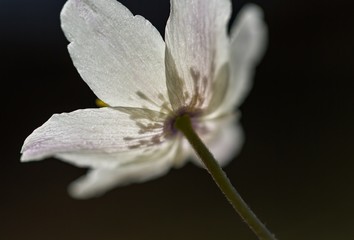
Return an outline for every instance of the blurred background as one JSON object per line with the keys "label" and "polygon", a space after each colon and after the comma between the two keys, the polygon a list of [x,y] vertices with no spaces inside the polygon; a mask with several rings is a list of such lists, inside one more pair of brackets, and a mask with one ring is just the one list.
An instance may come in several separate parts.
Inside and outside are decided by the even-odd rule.
{"label": "blurred background", "polygon": [[[59,14],[65,0],[0,0],[1,97],[2,145],[0,184],[0,240],[53,240],[180,239],[234,239],[255,240],[254,235],[234,212],[205,171],[190,164],[159,179],[149,182],[116,189],[97,199],[81,201],[70,198],[66,191],[67,185],[87,171],[54,159],[33,163],[20,164],[20,149],[25,138],[54,113],[66,112],[94,106],[95,96],[81,79],[72,64],[66,48],[67,42],[60,28]],[[246,142],[241,152],[225,169],[231,180],[244,198],[263,221],[278,236],[279,240],[354,239],[354,175],[354,140],[354,80],[354,18],[352,1],[262,0],[254,1],[263,8],[270,33],[269,45],[265,58],[257,69],[254,88],[242,106],[242,122],[246,135]],[[169,0],[126,0],[121,2],[135,14],[142,15],[151,21],[162,34],[169,14]],[[250,1],[233,0],[233,19],[242,6]]]}

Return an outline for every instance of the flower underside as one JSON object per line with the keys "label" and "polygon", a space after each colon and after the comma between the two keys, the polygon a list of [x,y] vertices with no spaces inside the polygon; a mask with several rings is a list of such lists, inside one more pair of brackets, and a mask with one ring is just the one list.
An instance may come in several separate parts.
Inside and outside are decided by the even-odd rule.
{"label": "flower underside", "polygon": [[172,167],[182,166],[189,159],[199,165],[199,161],[180,131],[178,126],[181,119],[188,117],[192,128],[204,141],[221,165],[225,165],[236,155],[243,143],[242,131],[235,110],[242,102],[250,89],[255,67],[264,52],[266,32],[261,9],[254,5],[247,6],[239,13],[236,23],[232,25],[228,35],[227,25],[231,15],[231,0],[171,0],[171,13],[166,25],[164,38],[150,22],[141,16],[132,14],[128,9],[116,0],[68,0],[61,13],[61,26],[69,42],[68,49],[74,64],[80,75],[100,101],[95,102],[101,109],[80,109],[69,113],[55,114],[27,138],[21,150],[21,161],[33,161],[54,157],[81,167],[90,167],[90,173],[73,183],[69,190],[73,196],[83,198],[97,196],[114,187],[149,180],[166,174]]}
{"label": "flower underside", "polygon": [[[206,100],[208,80],[206,76],[202,78],[199,71],[195,70],[194,68],[190,68],[190,73],[193,79],[193,85],[194,93],[192,97],[187,90],[177,96],[184,104],[175,110],[171,108],[171,104],[161,93],[156,97],[162,102],[158,103],[154,101],[141,91],[137,91],[136,94],[140,99],[160,108],[160,112],[153,111],[144,106],[137,108],[116,107],[114,108],[120,111],[129,114],[131,120],[133,120],[139,128],[139,134],[144,135],[144,139],[139,139],[139,137],[124,137],[124,139],[127,143],[130,149],[133,149],[143,147],[147,147],[162,143],[166,139],[172,138],[179,134],[175,126],[175,122],[179,117],[186,116],[190,118],[195,130],[202,134],[208,131],[205,127],[201,127],[198,123],[198,118],[203,116],[203,106]],[[151,134],[150,140],[145,138],[146,134]],[[180,88],[184,88],[182,80]],[[134,142],[132,144],[128,142]]]}

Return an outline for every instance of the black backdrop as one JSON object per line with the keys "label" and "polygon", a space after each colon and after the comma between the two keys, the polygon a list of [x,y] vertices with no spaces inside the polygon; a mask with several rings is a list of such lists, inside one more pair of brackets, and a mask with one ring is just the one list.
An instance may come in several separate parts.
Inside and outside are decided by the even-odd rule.
{"label": "black backdrop", "polygon": [[[53,114],[88,107],[94,107],[95,96],[80,78],[72,64],[66,49],[67,42],[60,29],[59,14],[65,0],[0,0],[1,97],[2,148],[0,183],[0,239],[53,240],[144,239],[256,239],[230,207],[213,183],[206,172],[190,164],[179,170],[173,170],[165,177],[146,183],[116,189],[100,198],[84,201],[73,200],[66,194],[66,185],[87,171],[53,159],[35,163],[20,164],[20,150],[24,138]],[[270,39],[267,53],[257,71],[254,88],[241,108],[243,113],[242,120],[246,135],[246,143],[240,155],[225,169],[232,181],[253,209],[281,239],[293,240],[332,239],[352,239],[354,235],[353,151],[354,121],[353,95],[354,59],[354,18],[352,0],[295,1],[254,1],[263,7],[270,32]],[[142,15],[151,21],[162,33],[169,13],[169,2],[165,0],[127,0],[122,1],[133,13]],[[234,1],[234,15],[246,1]]]}

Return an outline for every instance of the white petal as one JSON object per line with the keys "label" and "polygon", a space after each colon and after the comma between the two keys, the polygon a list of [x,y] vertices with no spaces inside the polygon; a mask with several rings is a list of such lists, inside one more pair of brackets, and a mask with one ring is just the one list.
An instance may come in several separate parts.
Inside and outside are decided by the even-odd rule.
{"label": "white petal", "polygon": [[237,156],[241,149],[243,145],[244,141],[244,136],[242,128],[239,123],[235,124],[236,123],[232,123],[227,126],[223,127],[219,136],[212,141],[208,143],[210,150],[221,166],[225,166],[233,159]]}
{"label": "white petal", "polygon": [[159,148],[159,149],[156,153],[149,156],[145,156],[141,161],[126,165],[123,165],[115,169],[93,169],[86,175],[73,182],[69,187],[69,192],[73,197],[83,199],[100,196],[109,190],[115,187],[136,183],[144,182],[161,176],[167,173],[173,165],[178,144],[176,141],[173,145],[169,144],[165,144]]}
{"label": "white petal", "polygon": [[26,139],[22,148],[22,161],[41,160],[50,156],[54,156],[80,166],[105,167],[114,167],[125,163],[128,161],[133,161],[150,151],[155,151],[154,146],[158,147],[159,143],[163,141],[163,125],[164,117],[160,113],[142,109],[125,109],[101,108],[99,109],[92,109],[78,110],[70,113],[56,114],[51,117],[48,121],[38,128]]}
{"label": "white petal", "polygon": [[239,14],[231,30],[231,44],[230,75],[228,91],[222,104],[214,115],[224,114],[234,110],[234,108],[240,105],[250,90],[252,83],[252,79],[256,66],[264,54],[267,42],[267,28],[263,19],[263,12],[258,6],[250,4],[243,8]]}
{"label": "white petal", "polygon": [[164,58],[165,44],[159,32],[147,20],[140,16],[135,16],[124,6],[115,0],[69,0],[65,5],[61,13],[62,28],[70,43],[68,47],[73,62],[81,76],[98,97],[111,106],[146,107],[153,110],[160,110],[161,106],[168,101],[167,90],[165,81]]}
{"label": "white petal", "polygon": [[203,108],[207,106],[212,94],[212,86],[220,69],[228,62],[228,48],[227,25],[231,11],[231,5],[229,0],[171,0],[171,13],[167,23],[165,35],[166,45],[166,66],[167,86],[171,103],[175,110],[183,106],[188,105],[199,108]]}
{"label": "white petal", "polygon": [[185,165],[185,164],[189,159],[190,156],[193,151],[193,150],[190,145],[190,144],[187,140],[182,134],[181,136],[180,134],[179,139],[175,140],[179,142],[179,144],[178,148],[176,152],[176,157],[174,161],[174,166],[175,168],[179,168]]}
{"label": "white petal", "polygon": [[[204,136],[200,135],[202,139],[215,158],[221,166],[224,166],[234,159],[241,149],[243,145],[244,140],[244,136],[242,128],[237,120],[237,118],[234,114],[230,116],[218,119],[208,120],[206,127],[211,133]],[[196,164],[200,166],[204,166],[203,164],[193,151],[192,159]]]}

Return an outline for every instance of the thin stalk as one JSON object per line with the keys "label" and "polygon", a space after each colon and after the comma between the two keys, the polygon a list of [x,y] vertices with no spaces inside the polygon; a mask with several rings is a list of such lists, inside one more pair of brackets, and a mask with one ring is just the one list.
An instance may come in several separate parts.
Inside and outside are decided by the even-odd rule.
{"label": "thin stalk", "polygon": [[208,171],[220,189],[224,194],[235,210],[241,217],[260,240],[276,240],[275,236],[269,231],[248,206],[233,186],[227,176],[213,156],[194,130],[189,115],[184,115],[177,118],[175,122],[175,128],[182,132],[194,149],[198,155],[205,165]]}

